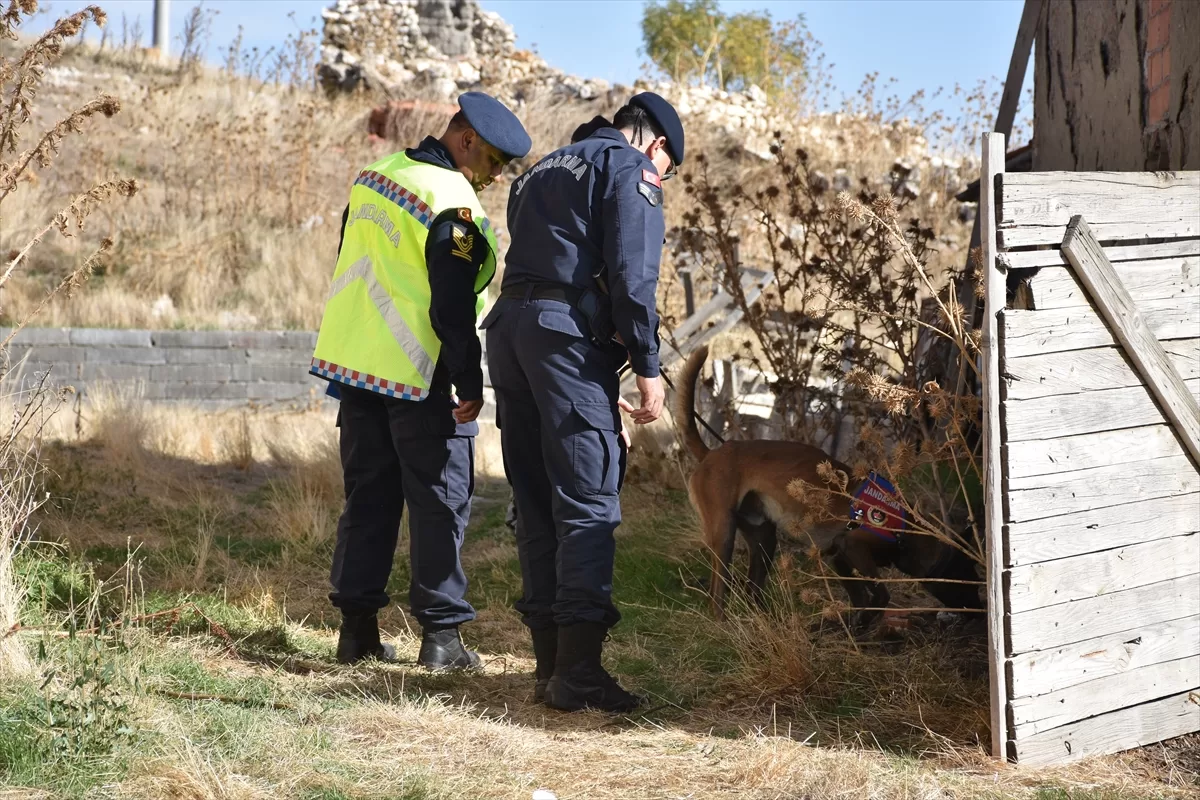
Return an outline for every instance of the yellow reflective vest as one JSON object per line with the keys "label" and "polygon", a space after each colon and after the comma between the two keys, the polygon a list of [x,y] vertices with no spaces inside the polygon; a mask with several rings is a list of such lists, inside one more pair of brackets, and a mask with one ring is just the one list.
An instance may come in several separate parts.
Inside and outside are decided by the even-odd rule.
{"label": "yellow reflective vest", "polygon": [[[427,397],[441,346],[430,321],[431,292],[424,247],[434,218],[447,209],[468,209],[477,228],[486,237],[489,253],[475,280],[476,316],[483,310],[485,289],[495,275],[498,246],[491,225],[469,181],[459,172],[413,160],[400,151],[369,166],[360,173],[352,189],[343,241],[326,304],[312,362],[311,373],[335,381],[395,397],[418,401]],[[471,233],[454,244],[469,254]]]}

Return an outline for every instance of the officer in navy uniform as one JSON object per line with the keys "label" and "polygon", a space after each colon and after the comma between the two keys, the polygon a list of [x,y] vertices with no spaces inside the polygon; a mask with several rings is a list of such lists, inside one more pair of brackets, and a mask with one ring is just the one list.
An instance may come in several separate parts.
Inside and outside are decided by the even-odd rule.
{"label": "officer in navy uniform", "polygon": [[[595,115],[590,121],[581,124],[574,130],[570,139],[570,143],[574,144],[590,136],[602,128],[611,127],[612,123],[601,115]],[[515,500],[510,493],[510,500],[506,509],[505,524],[511,530],[515,531],[517,514]],[[625,443],[628,444],[628,438]]]}
{"label": "officer in navy uniform", "polygon": [[684,159],[684,133],[677,113],[666,100],[650,92],[638,94],[615,114],[612,124],[546,156],[511,185],[508,212],[510,242],[500,297],[484,321],[489,372],[496,394],[505,468],[516,499],[516,534],[524,592],[516,606],[531,631],[537,663],[535,697],[560,710],[597,709],[622,713],[636,708],[643,700],[623,689],[602,667],[603,640],[621,616],[611,601],[615,529],[620,521],[619,492],[623,479],[626,452],[618,403],[618,369],[629,359],[641,397],[640,409],[619,401],[639,425],[651,422],[661,414],[664,396],[660,377],[655,297],[665,229],[661,184]]}
{"label": "officer in navy uniform", "polygon": [[[474,438],[478,432],[476,419],[483,405],[482,351],[477,331],[475,280],[490,248],[466,209],[448,209],[431,222],[424,250],[430,289],[430,320],[441,345],[427,398],[417,403],[330,380],[327,394],[340,399],[338,419],[346,501],[339,523],[331,576],[331,602],[344,614],[337,649],[337,661],[351,664],[364,658],[395,659],[394,647],[381,643],[376,612],[390,603],[386,589],[405,505],[409,515],[411,570],[410,605],[424,633],[417,663],[432,669],[477,668],[480,656],[464,647],[457,627],[475,618],[475,611],[465,598],[467,583],[459,553],[468,519],[474,483]],[[514,114],[489,95],[472,91],[459,97],[460,108],[440,138],[426,137],[418,146],[404,151],[411,160],[462,173],[477,193],[490,184],[511,159],[525,156],[531,147],[530,137]],[[350,205],[342,215],[342,250]],[[464,258],[461,243],[471,241],[469,261]]]}

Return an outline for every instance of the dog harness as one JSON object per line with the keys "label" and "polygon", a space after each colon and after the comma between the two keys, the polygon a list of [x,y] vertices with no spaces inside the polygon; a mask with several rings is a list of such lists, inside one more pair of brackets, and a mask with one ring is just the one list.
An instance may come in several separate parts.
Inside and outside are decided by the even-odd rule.
{"label": "dog harness", "polygon": [[898,543],[900,534],[908,528],[908,513],[898,498],[895,486],[885,478],[872,471],[853,494],[853,499],[850,504],[850,523],[847,528],[860,527],[891,543]]}

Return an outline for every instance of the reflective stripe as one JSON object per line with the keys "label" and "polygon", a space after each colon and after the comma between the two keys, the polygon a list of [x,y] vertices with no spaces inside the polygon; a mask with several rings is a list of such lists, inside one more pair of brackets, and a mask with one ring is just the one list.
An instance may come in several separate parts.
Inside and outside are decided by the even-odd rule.
{"label": "reflective stripe", "polygon": [[400,399],[418,401],[425,399],[428,390],[421,387],[412,386],[380,378],[343,367],[314,357],[311,362],[310,373],[335,381]]}
{"label": "reflective stripe", "polygon": [[333,281],[329,295],[330,300],[359,278],[366,283],[369,296],[386,323],[394,339],[417,370],[427,383],[431,381],[435,365],[433,360],[425,350],[396,307],[387,291],[376,279],[370,257],[364,255]]}
{"label": "reflective stripe", "polygon": [[[414,217],[418,222],[428,229],[432,226],[434,215],[431,209],[419,196],[378,172],[371,170],[363,170],[355,181],[355,185],[361,185],[374,191],[394,203]],[[492,229],[488,218],[484,217],[476,220],[479,224],[480,229],[485,235]]]}
{"label": "reflective stripe", "polygon": [[431,227],[434,215],[428,205],[417,195],[394,181],[379,173],[371,170],[364,170],[359,176],[355,183],[369,188],[394,203],[414,217],[421,224],[427,229]]}

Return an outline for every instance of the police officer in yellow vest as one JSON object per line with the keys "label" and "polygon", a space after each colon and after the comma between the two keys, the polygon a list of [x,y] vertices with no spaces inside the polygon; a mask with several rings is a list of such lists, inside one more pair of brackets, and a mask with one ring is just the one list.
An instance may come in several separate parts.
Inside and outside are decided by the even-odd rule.
{"label": "police officer in yellow vest", "polygon": [[509,160],[525,156],[532,142],[518,119],[499,100],[472,91],[459,97],[459,109],[440,138],[426,137],[419,146],[388,156],[359,172],[343,219],[342,240],[310,371],[330,381],[340,396],[339,427],[346,502],[339,523],[331,576],[331,601],[344,615],[336,654],[339,662],[352,663],[368,657],[394,659],[394,648],[381,642],[376,613],[390,602],[386,589],[404,507],[409,513],[411,577],[410,609],[424,631],[417,663],[433,669],[476,668],[481,659],[463,646],[458,627],[476,616],[465,596],[467,584],[459,556],[473,492],[475,420],[482,406],[481,346],[474,326],[484,303],[484,291],[495,274],[498,247],[493,227],[476,196],[498,176]]}

